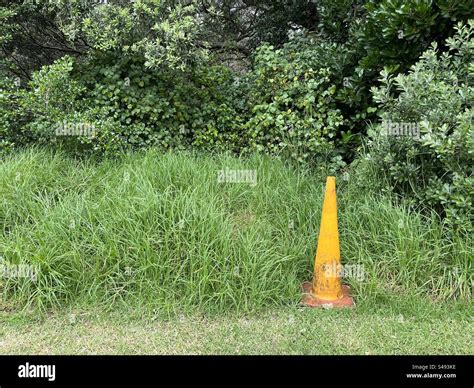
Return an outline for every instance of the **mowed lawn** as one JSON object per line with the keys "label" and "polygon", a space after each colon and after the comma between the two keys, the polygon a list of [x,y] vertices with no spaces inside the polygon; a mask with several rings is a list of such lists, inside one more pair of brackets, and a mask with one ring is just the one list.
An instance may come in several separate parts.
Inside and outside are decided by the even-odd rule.
{"label": "mowed lawn", "polygon": [[460,305],[451,306],[434,304],[428,301],[415,298],[394,298],[388,301],[381,301],[378,310],[362,305],[350,310],[311,309],[298,307],[281,308],[255,314],[229,314],[214,316],[183,315],[167,319],[149,314],[142,316],[139,311],[103,313],[90,310],[73,310],[41,318],[25,313],[0,313],[0,354],[221,354],[356,354],[365,355],[388,354],[474,354],[474,326],[472,306]]}

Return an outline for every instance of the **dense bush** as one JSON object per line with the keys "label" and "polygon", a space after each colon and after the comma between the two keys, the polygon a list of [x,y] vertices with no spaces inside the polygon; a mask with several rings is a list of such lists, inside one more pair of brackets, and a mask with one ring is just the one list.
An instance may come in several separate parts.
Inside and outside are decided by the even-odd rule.
{"label": "dense bush", "polygon": [[[113,154],[124,148],[138,149],[156,146],[164,149],[194,147],[216,150],[233,149],[239,145],[238,129],[240,122],[238,112],[234,109],[233,80],[230,70],[220,65],[197,66],[187,73],[169,70],[158,72],[144,67],[144,58],[122,58],[98,55],[88,61],[79,63],[72,58],[66,56],[34,73],[28,89],[18,93],[19,105],[16,110],[26,123],[21,130],[29,134],[28,139],[37,142],[57,143],[82,152],[86,150]],[[57,129],[61,125],[71,127],[90,126],[90,133],[58,136]],[[19,130],[10,128],[10,132]],[[4,110],[9,108],[4,104]]]}
{"label": "dense bush", "polygon": [[[445,42],[449,51],[440,54],[435,42],[422,56],[419,62],[413,66],[409,73],[392,77],[385,71],[382,78],[383,86],[373,90],[375,100],[380,103],[382,110],[381,116],[383,123],[378,129],[371,147],[370,156],[381,174],[386,176],[394,191],[417,202],[439,210],[455,225],[464,225],[472,228],[474,223],[474,130],[472,126],[474,95],[474,21],[466,25],[458,25],[456,35]],[[400,133],[402,123],[410,123],[419,133],[410,132]]]}
{"label": "dense bush", "polygon": [[[210,63],[190,67],[187,72],[168,68],[161,72],[146,68],[143,57],[122,57],[109,53],[97,53],[84,62],[66,56],[34,73],[28,89],[19,92],[19,113],[25,122],[21,127],[31,141],[58,144],[83,152],[87,150],[113,154],[125,148],[140,149],[154,146],[164,149],[200,148],[211,151],[228,150],[236,152],[259,151],[302,162],[309,162],[324,168],[329,164],[335,169],[342,165],[343,141],[339,128],[344,120],[335,105],[333,79],[340,77],[339,44],[316,43],[312,38],[296,38],[279,50],[265,44],[258,50],[251,71],[241,76],[226,67]],[[70,136],[57,136],[57,126],[73,127],[85,124],[92,125],[92,133]]]}
{"label": "dense bush", "polygon": [[13,138],[13,129],[17,123],[17,117],[15,117],[15,89],[14,80],[7,77],[1,77],[0,80],[0,155],[6,152],[12,151],[16,141]]}
{"label": "dense bush", "polygon": [[349,120],[347,130],[357,133],[365,131],[367,121],[376,118],[376,104],[372,101],[371,87],[378,86],[378,75],[385,67],[396,73],[406,72],[429,47],[432,42],[440,44],[454,33],[453,27],[459,21],[465,22],[474,16],[474,8],[471,0],[370,0],[364,1],[324,0],[318,3],[321,17],[320,24],[320,31],[329,42],[335,41],[342,43],[346,53],[342,59],[345,64],[342,80],[336,84],[338,89],[335,97],[341,110]]}
{"label": "dense bush", "polygon": [[143,148],[154,146],[165,148],[181,148],[193,146],[210,149],[223,149],[232,143],[234,134],[239,123],[238,115],[233,106],[233,80],[231,71],[220,65],[196,66],[185,73],[171,70],[160,72],[144,69],[143,58],[126,59],[101,57],[81,68],[78,75],[87,87],[86,99],[99,119],[107,117],[118,123],[121,129],[116,131],[124,143],[135,148]]}
{"label": "dense bush", "polygon": [[323,159],[332,163],[334,167],[342,164],[342,159],[336,145],[336,139],[340,137],[339,129],[345,119],[337,108],[333,97],[337,89],[332,83],[332,78],[337,75],[332,70],[340,56],[338,44],[329,44],[309,38],[296,38],[279,49],[269,45],[263,45],[257,51],[252,70],[248,75],[247,82],[252,85],[248,99],[250,119],[245,125],[246,134],[249,138],[248,145],[250,149],[283,156],[288,159],[317,164]]}
{"label": "dense bush", "polygon": [[[301,35],[281,46],[275,47],[264,43],[256,52],[256,57],[250,70],[250,83],[255,86],[249,102],[252,117],[247,127],[252,133],[251,143],[255,149],[265,148],[274,153],[283,153],[293,158],[308,161],[325,148],[323,144],[316,144],[314,139],[331,138],[329,149],[335,144],[338,152],[344,155],[344,160],[352,160],[360,143],[360,134],[364,135],[367,122],[376,118],[377,105],[373,101],[370,89],[379,83],[378,76],[382,69],[389,68],[395,74],[402,73],[408,70],[433,41],[443,45],[444,39],[453,34],[453,25],[459,20],[467,20],[474,12],[468,1],[428,0],[393,1],[389,0],[352,1],[324,0],[315,4],[319,18],[314,28],[295,30],[290,35]],[[305,108],[302,116],[293,110],[290,118],[287,105],[298,104],[297,99],[316,99],[307,106],[325,115],[327,110],[334,111],[345,119],[329,125],[330,131],[322,136],[308,133],[311,129],[323,124],[310,121],[315,117]],[[299,137],[304,131],[288,133],[289,123],[307,129],[303,140]],[[308,75],[306,71],[311,69],[315,71],[314,77]],[[311,79],[317,79],[317,85],[311,83]],[[330,120],[323,119],[326,128]],[[289,102],[292,97],[295,101]]]}

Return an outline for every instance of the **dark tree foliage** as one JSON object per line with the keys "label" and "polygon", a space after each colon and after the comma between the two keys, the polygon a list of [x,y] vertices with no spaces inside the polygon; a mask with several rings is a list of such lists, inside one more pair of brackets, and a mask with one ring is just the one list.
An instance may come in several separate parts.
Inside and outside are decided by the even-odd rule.
{"label": "dark tree foliage", "polygon": [[72,39],[66,36],[60,27],[57,7],[48,6],[46,2],[34,1],[0,0],[0,22],[2,62],[2,69],[24,79],[30,79],[31,72],[51,63],[65,55],[71,55],[78,56],[83,55],[87,52],[88,46],[83,36]]}

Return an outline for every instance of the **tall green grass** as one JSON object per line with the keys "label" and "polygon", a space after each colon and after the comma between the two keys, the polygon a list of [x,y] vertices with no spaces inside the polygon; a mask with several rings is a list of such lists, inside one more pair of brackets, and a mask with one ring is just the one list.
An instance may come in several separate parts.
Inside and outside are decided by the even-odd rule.
{"label": "tall green grass", "polygon": [[[43,310],[75,303],[95,304],[105,308],[114,308],[123,304],[166,311],[198,309],[203,311],[252,310],[299,303],[301,282],[310,279],[321,213],[324,179],[261,156],[240,159],[222,155],[164,154],[152,151],[99,162],[74,160],[58,152],[30,149],[4,159],[0,164],[0,254],[5,262],[35,265],[40,269],[36,281],[24,278],[0,278],[0,290],[4,301],[20,306],[31,306]],[[366,278],[344,280],[352,285],[356,300],[375,301],[384,293],[413,293],[440,299],[472,299],[473,240],[471,236],[447,235],[441,222],[435,217],[427,218],[378,195],[359,192],[351,182],[345,184],[340,180],[338,191],[342,258],[344,264],[361,264]],[[218,170],[225,169],[257,170],[257,185],[217,182]]]}

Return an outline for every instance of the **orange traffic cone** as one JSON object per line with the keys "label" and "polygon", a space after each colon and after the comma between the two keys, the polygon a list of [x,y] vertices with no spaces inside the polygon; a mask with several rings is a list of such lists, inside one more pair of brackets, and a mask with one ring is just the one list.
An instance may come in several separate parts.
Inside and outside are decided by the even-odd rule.
{"label": "orange traffic cone", "polygon": [[337,203],[336,196],[335,177],[328,177],[327,180],[323,206],[321,223],[315,261],[313,281],[303,283],[303,293],[302,304],[311,307],[321,306],[326,307],[347,307],[355,305],[349,293],[349,287],[341,284],[340,272],[341,268],[337,213]]}

